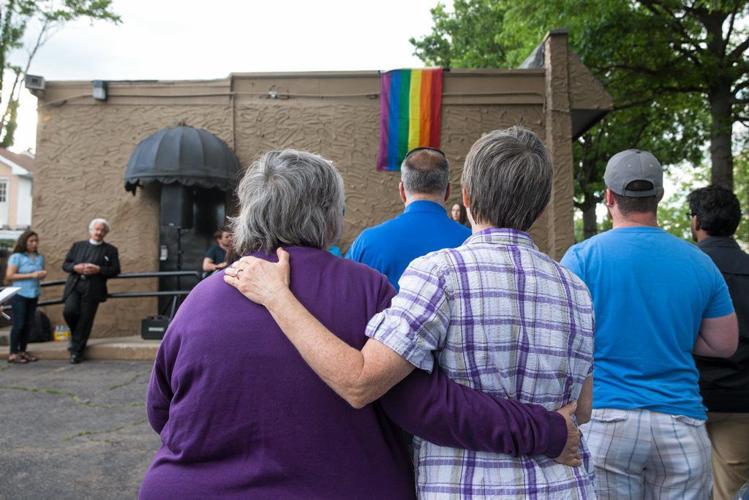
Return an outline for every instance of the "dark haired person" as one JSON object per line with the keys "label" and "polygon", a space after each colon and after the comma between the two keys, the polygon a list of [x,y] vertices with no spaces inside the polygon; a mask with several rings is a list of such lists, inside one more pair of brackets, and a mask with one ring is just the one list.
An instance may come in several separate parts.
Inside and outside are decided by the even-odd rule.
{"label": "dark haired person", "polygon": [[[331,333],[332,323],[310,306],[310,302],[294,290],[299,259],[279,248],[279,264],[247,256],[226,271],[224,279],[253,301],[265,306],[286,336],[318,376],[355,408],[366,406],[410,374],[443,370],[455,382],[497,396],[552,409],[578,399],[576,418],[586,422],[590,410],[593,327],[592,303],[587,289],[580,279],[536,248],[527,231],[544,210],[551,196],[552,166],[546,148],[535,134],[519,126],[487,133],[473,145],[466,158],[462,176],[462,196],[474,232],[460,247],[432,252],[411,262],[400,280],[400,290],[387,309],[373,316],[366,325],[367,344],[349,345]],[[586,444],[581,440],[582,467],[569,467],[542,455],[519,456],[466,449],[416,436],[413,442],[417,497],[426,499],[471,498],[593,498],[593,476]]]}
{"label": "dark haired person", "polygon": [[738,320],[739,330],[739,345],[734,355],[727,359],[700,357],[696,359],[701,378],[700,385],[704,403],[708,410],[707,431],[712,443],[713,497],[717,500],[732,499],[742,484],[749,481],[749,255],[741,249],[733,237],[741,219],[741,210],[739,200],[733,192],[718,186],[710,186],[693,191],[688,197],[689,212],[693,237],[697,242],[697,246],[711,258],[726,279]]}
{"label": "dark haired person", "polygon": [[110,225],[105,219],[95,218],[88,224],[89,239],[74,243],[66,255],[62,268],[68,275],[63,294],[64,307],[63,314],[71,332],[71,341],[69,346],[70,364],[78,364],[84,360],[84,353],[99,304],[107,299],[107,280],[121,273],[117,247],[103,241],[110,231]]}
{"label": "dark haired person", "polygon": [[38,298],[41,292],[40,281],[46,277],[45,262],[44,257],[38,253],[39,238],[37,233],[31,230],[26,230],[21,234],[16,243],[7,265],[5,280],[10,282],[12,286],[21,288],[11,300],[13,323],[10,336],[10,351],[8,359],[8,363],[24,364],[38,359],[27,352],[27,343],[35,314]]}
{"label": "dark haired person", "polygon": [[693,246],[659,228],[657,222],[657,206],[663,195],[663,171],[657,159],[646,151],[631,149],[615,154],[607,164],[604,176],[606,188],[604,199],[613,223],[613,229],[571,247],[560,261],[586,283],[592,295],[596,318],[594,395],[591,421],[583,431],[588,440],[596,470],[596,491],[599,498],[658,498],[707,499],[710,494],[710,446],[705,428],[705,413],[698,387],[698,373],[692,353],[715,357],[728,357],[735,351],[737,339],[736,318],[725,281],[710,258]]}
{"label": "dark haired person", "polygon": [[411,261],[433,251],[460,246],[470,235],[469,229],[451,220],[445,209],[445,202],[450,194],[448,162],[443,152],[437,149],[421,147],[411,150],[404,159],[401,166],[401,180],[399,184],[399,195],[405,206],[403,213],[381,224],[364,230],[353,242],[347,253],[347,258],[364,264],[384,274],[397,291],[399,278]]}
{"label": "dark haired person", "polygon": [[203,260],[202,266],[202,270],[207,273],[211,273],[224,268],[227,264],[227,257],[232,245],[232,235],[230,231],[223,228],[214,233],[214,242],[208,250]]}
{"label": "dark haired person", "polygon": [[469,226],[467,215],[466,207],[461,203],[454,203],[451,208],[450,215],[451,219],[456,222],[460,224],[465,226]]}

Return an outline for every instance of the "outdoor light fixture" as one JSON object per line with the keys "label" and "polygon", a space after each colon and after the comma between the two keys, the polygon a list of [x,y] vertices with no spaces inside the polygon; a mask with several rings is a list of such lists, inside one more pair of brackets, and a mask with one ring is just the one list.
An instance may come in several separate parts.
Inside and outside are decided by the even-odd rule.
{"label": "outdoor light fixture", "polygon": [[26,88],[31,91],[36,90],[40,91],[45,89],[45,80],[42,76],[26,74],[24,82]]}
{"label": "outdoor light fixture", "polygon": [[92,95],[95,100],[102,101],[106,101],[108,97],[107,94],[107,82],[100,80],[94,80],[93,83],[93,91]]}

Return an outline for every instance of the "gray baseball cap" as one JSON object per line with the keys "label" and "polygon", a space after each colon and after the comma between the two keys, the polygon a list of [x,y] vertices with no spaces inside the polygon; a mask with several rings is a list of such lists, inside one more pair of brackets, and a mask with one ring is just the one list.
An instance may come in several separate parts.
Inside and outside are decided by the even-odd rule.
{"label": "gray baseball cap", "polygon": [[[659,196],[663,194],[663,170],[657,159],[650,152],[634,149],[629,149],[616,154],[608,161],[604,175],[604,182],[609,189],[618,195],[630,197],[640,197]],[[653,188],[643,191],[636,191],[628,190],[627,186],[634,181],[646,181],[652,184]]]}

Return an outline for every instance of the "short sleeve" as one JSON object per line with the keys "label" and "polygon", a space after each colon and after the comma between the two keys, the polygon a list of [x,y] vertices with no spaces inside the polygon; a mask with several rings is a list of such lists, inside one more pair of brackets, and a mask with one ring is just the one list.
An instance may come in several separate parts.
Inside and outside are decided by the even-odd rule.
{"label": "short sleeve", "polygon": [[222,262],[221,261],[218,256],[219,248],[217,245],[212,245],[209,249],[206,255],[207,258],[211,259],[211,260],[214,264],[218,264]]}
{"label": "short sleeve", "polygon": [[361,234],[359,237],[355,239],[351,246],[346,254],[345,258],[357,262],[361,262],[362,252],[363,243],[361,242],[362,236]]}
{"label": "short sleeve", "polygon": [[434,360],[432,352],[444,345],[449,321],[449,308],[444,277],[442,271],[436,263],[426,258],[420,258],[412,262],[399,281],[400,291],[393,299],[390,308],[374,316],[367,326],[366,335],[381,342],[393,350],[416,367],[429,372],[433,369]]}
{"label": "short sleeve", "polygon": [[13,253],[10,257],[7,264],[15,266],[17,269],[20,265],[21,258],[21,254],[17,253]]}
{"label": "short sleeve", "polygon": [[581,279],[581,280],[585,281],[585,278],[583,269],[577,253],[577,246],[571,246],[567,251],[560,262],[560,264],[571,271]]}
{"label": "short sleeve", "polygon": [[713,280],[711,280],[713,284],[709,302],[707,305],[703,314],[703,318],[709,319],[714,318],[719,318],[733,313],[734,309],[730,294],[725,280],[721,273],[711,260],[710,265],[712,268]]}

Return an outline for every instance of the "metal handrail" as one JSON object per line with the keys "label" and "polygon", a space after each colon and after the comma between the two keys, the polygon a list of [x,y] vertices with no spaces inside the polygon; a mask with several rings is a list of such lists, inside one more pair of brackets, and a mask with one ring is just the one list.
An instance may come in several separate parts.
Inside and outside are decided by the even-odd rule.
{"label": "metal handrail", "polygon": [[[109,279],[130,279],[160,277],[172,277],[183,276],[187,277],[191,276],[199,280],[202,278],[202,274],[197,271],[159,271],[155,272],[139,272],[121,273]],[[44,281],[40,283],[41,287],[57,286],[66,284],[67,279],[61,279],[57,280]]]}
{"label": "metal handrail", "polygon": [[[109,279],[126,279],[149,278],[174,277],[194,277],[199,281],[202,277],[201,273],[197,271],[159,271],[155,272],[138,272],[122,273]],[[175,297],[188,295],[191,290],[173,290],[175,291],[116,292],[108,293],[107,298],[138,298],[151,297],[170,296]],[[40,283],[40,287],[46,287],[64,285],[67,280],[51,280]],[[37,306],[48,306],[62,304],[65,302],[61,299],[40,301]]]}

